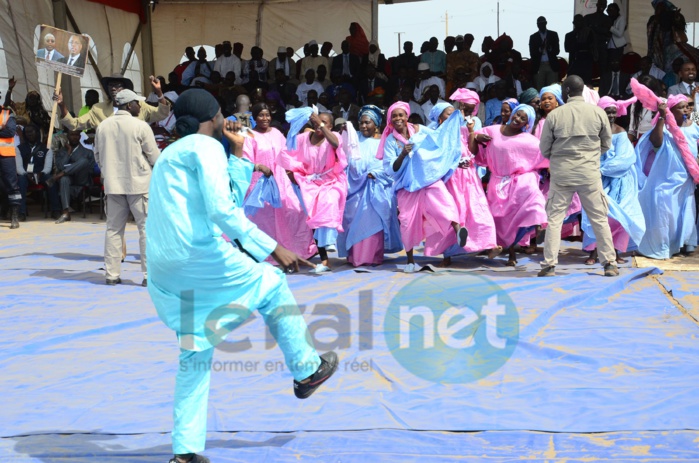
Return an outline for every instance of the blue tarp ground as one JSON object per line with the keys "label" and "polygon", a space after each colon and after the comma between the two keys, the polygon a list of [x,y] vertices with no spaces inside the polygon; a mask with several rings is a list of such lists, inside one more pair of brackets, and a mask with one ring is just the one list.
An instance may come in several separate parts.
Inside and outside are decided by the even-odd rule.
{"label": "blue tarp ground", "polygon": [[[547,458],[607,457],[612,454],[633,461],[695,460],[699,449],[696,433],[679,430],[699,430],[699,398],[694,390],[699,378],[699,327],[669,300],[648,269],[624,269],[619,279],[603,279],[598,267],[551,279],[535,279],[530,272],[479,272],[504,289],[516,305],[520,320],[519,343],[508,363],[490,376],[469,384],[435,384],[413,376],[392,357],[382,333],[386,308],[397,291],[420,277],[447,286],[465,277],[459,273],[405,274],[379,269],[371,274],[340,270],[319,277],[292,275],[288,280],[312,327],[329,319],[319,313],[320,303],[345,305],[350,321],[338,335],[317,330],[318,341],[350,344],[338,350],[341,362],[337,376],[308,401],[296,401],[291,390],[291,376],[275,363],[283,359],[277,347],[265,345],[265,327],[259,315],[236,331],[230,341],[250,340],[252,349],[237,353],[218,351],[214,357],[222,371],[213,373],[209,415],[209,455],[219,456],[216,461],[290,461],[296,457],[346,455],[331,461],[418,461],[446,461],[450,455],[485,455],[495,461],[515,461],[539,451]],[[153,456],[169,454],[167,433],[171,426],[171,404],[178,351],[173,334],[158,320],[145,289],[135,284],[106,288],[101,270],[102,226],[69,224],[47,240],[39,234],[0,244],[0,367],[1,453],[21,462],[81,461],[60,456],[74,451],[77,456],[96,452],[106,460],[122,451],[138,453],[120,461],[163,461]],[[630,431],[623,442],[604,434],[606,445],[572,433]],[[124,266],[124,279],[140,284],[139,268],[131,256]],[[360,291],[371,291],[371,318],[359,309]],[[129,228],[129,250],[137,249],[135,236]],[[360,350],[365,343],[371,330],[372,349]],[[494,432],[449,434],[442,431],[490,431]],[[551,439],[556,454],[544,455]],[[106,436],[102,434],[135,434],[143,436]],[[548,431],[564,434],[542,434],[529,431]]]}
{"label": "blue tarp ground", "polygon": [[667,272],[658,279],[663,286],[671,295],[695,320],[699,320],[699,272],[680,272],[675,271],[671,272]]}
{"label": "blue tarp ground", "polygon": [[[206,454],[215,463],[296,463],[300,461],[312,461],[332,463],[517,462],[523,461],[559,463],[586,462],[605,462],[624,463],[699,462],[699,450],[696,443],[699,431],[670,431],[622,432],[598,434],[580,434],[502,431],[459,433],[394,430],[370,430],[366,431],[277,433],[246,432],[234,433],[209,433]],[[165,463],[171,456],[169,434],[123,435],[61,435],[51,434],[0,439],[0,454],[4,456],[3,462],[20,463]]]}

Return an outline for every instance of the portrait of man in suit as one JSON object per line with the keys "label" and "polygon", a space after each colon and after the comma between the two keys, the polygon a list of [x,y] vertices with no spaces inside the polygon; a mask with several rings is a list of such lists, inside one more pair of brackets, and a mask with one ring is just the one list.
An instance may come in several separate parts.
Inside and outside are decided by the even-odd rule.
{"label": "portrait of man in suit", "polygon": [[37,52],[37,58],[44,59],[48,61],[58,61],[64,57],[59,51],[55,49],[56,39],[54,35],[49,33],[44,36],[44,48],[39,49]]}
{"label": "portrait of man in suit", "polygon": [[72,35],[68,41],[69,56],[61,58],[59,62],[67,64],[71,66],[80,68],[84,68],[86,63],[86,54],[83,50],[83,42],[84,38],[79,35]]}

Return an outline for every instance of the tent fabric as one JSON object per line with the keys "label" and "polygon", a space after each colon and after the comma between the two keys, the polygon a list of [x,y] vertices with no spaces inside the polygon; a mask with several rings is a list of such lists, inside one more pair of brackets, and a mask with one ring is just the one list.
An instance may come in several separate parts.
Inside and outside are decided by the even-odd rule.
{"label": "tent fabric", "polygon": [[204,45],[212,46],[225,40],[244,43],[243,57],[247,60],[251,48],[256,42],[258,13],[261,18],[260,46],[266,59],[270,60],[276,56],[278,46],[291,46],[295,51],[311,40],[332,42],[335,50],[339,50],[341,43],[349,33],[349,22],[357,22],[366,30],[371,30],[371,2],[363,0],[349,0],[330,4],[326,1],[308,0],[258,5],[261,2],[232,2],[225,4],[200,3],[194,2],[185,4],[161,2],[152,15],[155,72],[166,76],[179,62],[187,46]]}
{"label": "tent fabric", "polygon": [[[41,69],[37,70],[34,58],[39,38],[36,32],[37,26],[41,24],[54,25],[53,6],[51,0],[24,0],[20,2],[9,0],[0,0],[0,10],[8,14],[0,14],[0,39],[3,45],[8,74],[0,75],[0,92],[7,90],[7,78],[14,76],[18,81],[13,93],[15,101],[22,101],[28,91],[35,90],[41,92],[43,104],[47,110],[51,110],[51,98],[55,82],[55,73]],[[67,0],[67,4],[81,32],[90,35],[97,49],[98,67],[103,75],[109,75],[120,71],[125,57],[124,52],[125,45],[130,43],[137,28],[139,19],[138,15],[86,0]],[[72,82],[72,95],[73,105],[70,109],[77,112],[84,103],[84,92],[80,85],[85,86],[87,79],[70,78]],[[134,52],[139,62],[142,62],[141,44],[139,39]],[[97,88],[96,77],[93,78],[92,88]],[[74,31],[69,22],[67,30]],[[100,99],[104,100],[106,94],[102,93]],[[143,89],[143,81],[138,83]],[[64,75],[64,82],[69,78]],[[88,66],[86,75],[90,74]]]}
{"label": "tent fabric", "polygon": [[137,14],[142,22],[145,22],[145,15],[142,6],[142,2],[139,0],[88,0],[88,1],[101,4],[125,11],[131,13]]}

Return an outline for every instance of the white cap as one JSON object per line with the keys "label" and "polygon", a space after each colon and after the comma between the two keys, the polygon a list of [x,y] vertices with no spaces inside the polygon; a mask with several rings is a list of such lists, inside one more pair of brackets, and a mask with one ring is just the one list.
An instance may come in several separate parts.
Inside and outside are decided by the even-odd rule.
{"label": "white cap", "polygon": [[115,99],[115,103],[119,106],[129,103],[133,101],[144,101],[146,98],[138,95],[131,90],[127,89],[123,89],[116,94]]}
{"label": "white cap", "polygon": [[310,46],[314,45],[318,45],[319,44],[315,41],[317,40],[312,40],[307,44]]}
{"label": "white cap", "polygon": [[277,53],[280,54],[286,54],[286,47],[282,46],[279,46],[278,49]]}

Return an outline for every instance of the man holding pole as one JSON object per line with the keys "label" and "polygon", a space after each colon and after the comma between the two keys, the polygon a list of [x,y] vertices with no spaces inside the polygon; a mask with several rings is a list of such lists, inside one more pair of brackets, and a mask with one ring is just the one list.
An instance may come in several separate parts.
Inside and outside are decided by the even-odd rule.
{"label": "man holding pole", "polygon": [[[102,85],[108,96],[107,101],[94,104],[88,113],[76,118],[70,115],[64,102],[60,88],[57,88],[53,98],[60,108],[61,124],[69,130],[81,130],[95,128],[107,118],[115,114],[117,105],[115,101],[116,94],[120,91],[126,89],[133,91],[134,87],[131,80],[120,75],[113,75],[102,79]],[[150,76],[150,80],[153,91],[159,99],[157,107],[151,106],[144,102],[138,102],[141,108],[138,118],[145,121],[149,124],[163,120],[169,116],[170,110],[170,104],[163,95],[161,84],[154,76]]]}

